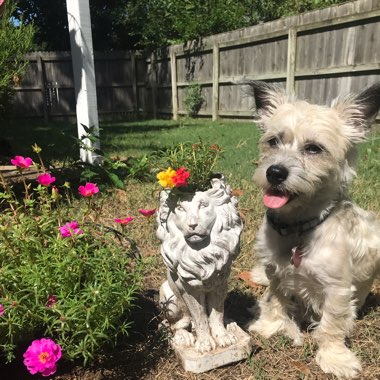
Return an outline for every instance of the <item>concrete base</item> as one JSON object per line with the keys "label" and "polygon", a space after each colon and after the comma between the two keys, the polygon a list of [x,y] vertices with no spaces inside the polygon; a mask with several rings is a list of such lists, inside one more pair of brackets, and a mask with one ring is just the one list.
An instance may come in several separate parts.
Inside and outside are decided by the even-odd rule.
{"label": "concrete base", "polygon": [[179,347],[173,344],[172,345],[173,348],[177,357],[185,371],[188,371],[194,373],[201,373],[229,364],[248,358],[252,350],[252,345],[253,345],[251,337],[246,333],[235,323],[231,323],[227,327],[228,330],[234,333],[237,337],[238,341],[236,344],[223,348],[219,347],[215,350],[207,353],[199,353],[192,347]]}

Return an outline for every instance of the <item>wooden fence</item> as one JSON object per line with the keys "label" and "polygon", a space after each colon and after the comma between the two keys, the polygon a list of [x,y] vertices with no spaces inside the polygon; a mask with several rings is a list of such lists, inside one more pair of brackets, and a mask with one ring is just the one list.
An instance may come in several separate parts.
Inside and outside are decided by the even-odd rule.
{"label": "wooden fence", "polygon": [[[282,82],[288,92],[317,103],[326,104],[340,94],[359,91],[365,87],[380,80],[380,0],[360,0],[277,20],[238,30],[209,37],[186,46],[176,45],[147,57],[134,53],[95,54],[95,63],[99,116],[118,113],[143,113],[156,117],[161,115],[176,118],[185,113],[184,105],[185,89],[191,82],[200,83],[205,100],[199,114],[216,120],[220,117],[251,117],[253,108],[252,99],[244,97],[241,85],[235,84],[244,78]],[[35,53],[31,58],[31,65],[21,87],[17,88],[16,106],[20,107],[19,113],[32,113],[36,115],[55,116],[75,113],[74,93],[69,53]]]}
{"label": "wooden fence", "polygon": [[[14,104],[14,116],[31,117],[44,117],[46,121],[51,118],[56,119],[74,117],[76,112],[74,83],[71,56],[70,52],[35,52],[26,56],[29,62],[27,70],[20,85],[16,87],[16,94]],[[102,53],[94,52],[98,107],[99,115],[103,116],[119,114],[124,115],[142,112],[152,113],[153,111],[150,86],[146,84],[147,76],[147,68],[146,59],[140,53],[128,52],[118,52]]]}

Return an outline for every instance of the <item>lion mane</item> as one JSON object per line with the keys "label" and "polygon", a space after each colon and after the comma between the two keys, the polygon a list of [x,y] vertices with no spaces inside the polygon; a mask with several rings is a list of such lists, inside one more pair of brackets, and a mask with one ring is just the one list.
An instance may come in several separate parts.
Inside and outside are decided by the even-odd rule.
{"label": "lion mane", "polygon": [[176,273],[181,280],[191,286],[200,287],[217,286],[216,278],[228,276],[232,261],[239,254],[239,240],[242,229],[242,223],[237,210],[237,199],[231,195],[231,189],[225,184],[224,179],[212,179],[212,188],[203,193],[212,202],[215,208],[215,220],[207,244],[195,246],[188,243],[172,217],[174,210],[178,203],[178,197],[172,196],[165,191],[161,192],[160,203],[160,209],[157,218],[158,223],[157,236],[161,241],[161,253],[166,265],[172,273]]}

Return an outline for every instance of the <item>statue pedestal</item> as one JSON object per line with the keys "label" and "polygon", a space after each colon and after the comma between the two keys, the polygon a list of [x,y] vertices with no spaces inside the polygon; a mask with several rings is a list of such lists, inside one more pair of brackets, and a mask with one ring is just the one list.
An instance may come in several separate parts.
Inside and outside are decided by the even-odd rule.
{"label": "statue pedestal", "polygon": [[252,350],[253,343],[251,337],[246,333],[235,323],[232,323],[227,326],[227,330],[233,331],[238,339],[238,343],[224,348],[220,347],[213,351],[205,353],[199,353],[192,347],[179,347],[173,344],[172,346],[178,359],[185,371],[188,371],[194,373],[201,373],[229,364],[248,358]]}

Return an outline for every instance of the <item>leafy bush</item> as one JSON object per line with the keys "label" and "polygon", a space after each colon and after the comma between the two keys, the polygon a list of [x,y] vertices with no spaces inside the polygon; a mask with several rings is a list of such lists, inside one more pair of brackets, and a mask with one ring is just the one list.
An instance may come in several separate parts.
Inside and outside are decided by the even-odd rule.
{"label": "leafy bush", "polygon": [[[180,190],[189,191],[199,190],[204,191],[210,187],[210,178],[217,176],[213,171],[219,159],[222,159],[222,150],[220,146],[216,144],[212,145],[205,144],[201,139],[198,143],[181,143],[170,148],[166,151],[162,153],[161,167],[169,166],[168,170],[158,174],[159,181],[163,187],[166,187],[166,181],[175,178],[178,174],[182,177],[186,175],[186,182],[183,177],[180,182]],[[165,181],[161,183],[160,178]]]}
{"label": "leafy bush", "polygon": [[185,93],[185,97],[184,102],[187,113],[189,117],[195,117],[197,116],[202,105],[204,101],[204,96],[203,98],[202,93],[201,86],[197,83],[192,83],[186,88]]}
{"label": "leafy bush", "polygon": [[25,60],[25,54],[32,49],[33,39],[35,30],[33,25],[24,25],[21,23],[17,26],[13,24],[11,17],[16,8],[15,2],[9,1],[5,1],[0,8],[0,117],[9,111],[13,93],[13,86],[18,84],[27,64]]}
{"label": "leafy bush", "polygon": [[[111,229],[99,223],[101,207],[94,197],[102,197],[96,184],[87,184],[79,189],[80,194],[87,198],[87,202],[75,201],[67,183],[58,189],[52,184],[56,180],[48,173],[40,173],[37,186],[27,182],[24,175],[30,162],[21,158],[11,160],[19,169],[24,186],[23,196],[19,200],[0,173],[0,191],[0,206],[2,213],[0,220],[0,351],[10,362],[14,357],[16,348],[34,339],[45,336],[53,338],[61,347],[64,358],[72,360],[80,357],[85,363],[96,355],[104,344],[116,343],[118,336],[127,334],[131,327],[129,313],[133,305],[134,297],[140,286],[142,262],[134,257],[135,244],[121,233],[113,233]],[[40,164],[33,163],[40,172],[46,172],[40,157]],[[39,156],[39,148],[35,145],[34,150]]]}

